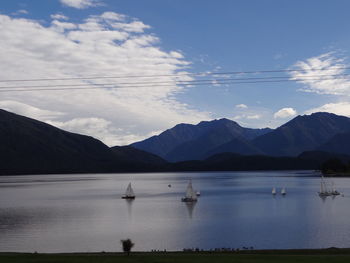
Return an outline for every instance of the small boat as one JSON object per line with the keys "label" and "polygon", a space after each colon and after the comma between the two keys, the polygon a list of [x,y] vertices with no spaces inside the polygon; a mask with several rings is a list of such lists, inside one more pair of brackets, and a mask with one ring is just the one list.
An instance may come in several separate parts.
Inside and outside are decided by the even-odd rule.
{"label": "small boat", "polygon": [[196,196],[200,196],[201,195],[200,191],[196,191]]}
{"label": "small boat", "polygon": [[320,186],[320,191],[318,193],[320,197],[324,197],[332,195],[331,191],[327,190],[327,187],[325,182],[322,176]]}
{"label": "small boat", "polygon": [[131,186],[131,183],[129,183],[129,184],[124,195],[123,194],[122,199],[135,199],[135,195],[133,190]]}
{"label": "small boat", "polygon": [[331,194],[334,195],[340,195],[340,192],[339,192],[335,189],[334,182],[332,182],[332,189]]}
{"label": "small boat", "polygon": [[186,190],[185,198],[184,196],[181,200],[183,202],[195,202],[197,201],[197,197],[196,193],[193,189],[192,184],[192,180],[190,180]]}
{"label": "small boat", "polygon": [[286,191],[284,187],[281,189],[281,193],[282,195],[286,195]]}
{"label": "small boat", "polygon": [[274,186],[272,189],[272,195],[276,195],[276,188]]}

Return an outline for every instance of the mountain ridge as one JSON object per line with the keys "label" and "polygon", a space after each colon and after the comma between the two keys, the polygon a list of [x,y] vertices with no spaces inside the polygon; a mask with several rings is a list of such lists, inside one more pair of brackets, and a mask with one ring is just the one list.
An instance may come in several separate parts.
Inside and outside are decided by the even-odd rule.
{"label": "mountain ridge", "polygon": [[254,139],[252,143],[267,155],[274,156],[296,156],[302,152],[307,151],[314,150],[322,144],[338,133],[350,131],[350,119],[346,117],[324,112],[320,112],[309,115],[297,116],[288,122],[282,125],[270,133],[266,134]]}
{"label": "mountain ridge", "polygon": [[240,141],[244,145],[248,141],[255,138],[260,135],[272,131],[268,128],[260,129],[256,129],[241,127],[237,122],[224,118],[223,119],[208,121],[202,121],[195,125],[191,124],[179,124],[170,129],[167,130],[156,136],[131,144],[133,147],[156,154],[165,159],[172,162],[193,159],[202,159],[206,157],[206,153],[220,146],[229,142],[234,139]]}
{"label": "mountain ridge", "polygon": [[[151,154],[142,152],[136,149],[133,150],[134,158],[127,157],[130,150],[122,148],[117,150],[113,150],[94,137],[68,132],[48,124],[36,120],[12,113],[0,109],[0,156],[1,160],[0,165],[0,174],[8,174],[75,173],[115,172],[126,171],[134,171],[148,169],[149,164],[153,167],[152,162],[147,163],[138,161],[136,157],[142,155],[144,159]],[[120,155],[126,156],[122,159]]]}
{"label": "mountain ridge", "polygon": [[[188,156],[201,158],[170,163],[158,156],[130,146],[121,146],[109,147],[93,137],[65,131],[45,123],[0,109],[0,159],[0,175],[13,174],[86,173],[153,172],[188,171],[224,171],[251,170],[308,169],[319,169],[322,163],[330,159],[335,158],[347,163],[350,159],[349,151],[350,145],[350,118],[327,113],[318,113],[311,115],[298,116],[275,130],[263,130],[244,128],[232,121],[225,119],[206,122],[201,122],[199,127],[204,129],[198,131],[198,126],[192,129],[195,125],[180,124],[174,127],[184,129],[185,138],[180,136],[179,141],[189,139],[192,143],[181,149],[180,154],[188,152]],[[281,149],[290,147],[289,142],[299,142],[292,147],[297,147],[307,139],[318,146],[310,151],[304,151],[294,156],[269,156],[253,144],[257,139],[271,136],[275,138],[275,133],[284,135],[283,139],[291,139],[280,145]],[[292,136],[303,136],[303,138],[296,138]],[[168,133],[174,133],[169,128]],[[189,128],[191,133],[185,132]],[[210,148],[204,144],[209,143]],[[312,132],[308,133],[311,128]]]}

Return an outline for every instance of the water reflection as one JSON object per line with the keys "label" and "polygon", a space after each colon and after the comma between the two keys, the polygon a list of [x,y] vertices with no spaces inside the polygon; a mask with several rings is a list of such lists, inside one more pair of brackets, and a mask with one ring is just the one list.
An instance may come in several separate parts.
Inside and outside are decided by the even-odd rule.
{"label": "water reflection", "polygon": [[124,199],[127,206],[128,214],[128,215],[131,220],[132,216],[132,205],[134,201],[134,199]]}
{"label": "water reflection", "polygon": [[326,196],[320,195],[319,196],[323,203],[325,203],[325,202],[327,198]]}
{"label": "water reflection", "polygon": [[198,202],[185,202],[186,207],[188,212],[189,217],[191,220],[193,216],[193,212],[195,207],[197,203]]}

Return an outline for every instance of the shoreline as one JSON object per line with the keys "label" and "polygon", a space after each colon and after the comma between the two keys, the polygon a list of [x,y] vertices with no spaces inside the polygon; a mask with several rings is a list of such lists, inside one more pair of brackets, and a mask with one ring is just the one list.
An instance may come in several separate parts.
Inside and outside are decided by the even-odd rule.
{"label": "shoreline", "polygon": [[[207,250],[188,250],[168,251],[164,250],[154,251],[131,251],[131,255],[156,255],[179,254],[246,254],[248,255],[250,254],[257,255],[255,254],[264,255],[268,254],[273,255],[280,255],[284,254],[286,255],[291,254],[295,255],[322,254],[327,254],[331,255],[338,254],[343,254],[350,255],[350,247],[348,248],[328,247],[330,248],[318,248],[310,249],[312,248],[298,249],[235,249],[223,248]],[[44,252],[13,252],[9,251],[7,252],[0,252],[0,257],[3,255],[125,255],[125,252],[107,252],[103,251],[95,252]]]}
{"label": "shoreline", "polygon": [[169,263],[179,262],[184,263],[191,263],[195,262],[208,263],[216,262],[221,263],[274,263],[281,262],[288,263],[294,262],[321,263],[325,262],[340,263],[345,263],[350,262],[350,248],[326,248],[324,249],[302,249],[260,250],[224,251],[196,251],[185,252],[181,251],[163,252],[131,252],[129,256],[125,253],[121,252],[108,252],[68,253],[28,253],[0,252],[0,261],[8,263],[20,263],[24,262],[31,263],[62,263],[66,262],[75,263],[95,263],[93,262],[114,263],[152,263],[156,262]]}

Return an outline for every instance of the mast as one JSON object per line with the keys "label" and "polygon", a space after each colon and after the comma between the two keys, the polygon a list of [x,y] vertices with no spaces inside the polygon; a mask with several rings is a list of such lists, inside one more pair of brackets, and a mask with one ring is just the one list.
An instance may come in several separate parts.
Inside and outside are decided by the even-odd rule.
{"label": "mast", "polygon": [[130,196],[128,197],[132,196],[135,196],[134,192],[131,186],[131,184],[130,182],[126,190],[125,195],[126,196]]}
{"label": "mast", "polygon": [[193,189],[192,184],[192,180],[190,180],[186,190],[185,198],[191,199],[193,200],[197,200],[197,196],[194,190]]}

